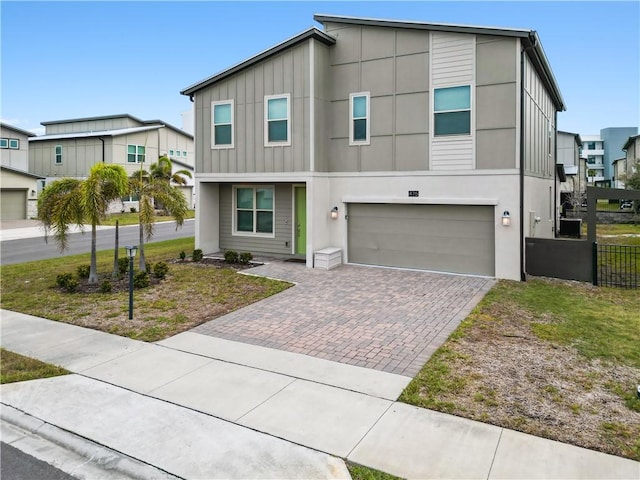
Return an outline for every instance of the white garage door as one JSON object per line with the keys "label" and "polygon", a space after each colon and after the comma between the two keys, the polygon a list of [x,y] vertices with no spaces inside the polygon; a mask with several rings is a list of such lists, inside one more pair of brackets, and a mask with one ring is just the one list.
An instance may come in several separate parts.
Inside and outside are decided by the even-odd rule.
{"label": "white garage door", "polygon": [[495,275],[494,206],[457,205],[348,204],[348,257],[350,263],[402,267],[437,271],[491,276]]}
{"label": "white garage door", "polygon": [[1,209],[0,218],[3,220],[9,220],[26,219],[27,217],[26,205],[27,201],[27,192],[23,190],[0,190],[0,197]]}

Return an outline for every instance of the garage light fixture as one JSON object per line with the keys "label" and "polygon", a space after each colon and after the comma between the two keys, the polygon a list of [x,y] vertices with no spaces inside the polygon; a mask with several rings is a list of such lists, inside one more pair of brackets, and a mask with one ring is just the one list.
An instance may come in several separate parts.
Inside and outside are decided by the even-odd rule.
{"label": "garage light fixture", "polygon": [[511,220],[509,211],[504,210],[502,217],[502,225],[505,226],[510,226],[511,224]]}
{"label": "garage light fixture", "polygon": [[334,206],[330,213],[332,219],[334,219],[334,220],[338,218],[338,207],[336,206]]}

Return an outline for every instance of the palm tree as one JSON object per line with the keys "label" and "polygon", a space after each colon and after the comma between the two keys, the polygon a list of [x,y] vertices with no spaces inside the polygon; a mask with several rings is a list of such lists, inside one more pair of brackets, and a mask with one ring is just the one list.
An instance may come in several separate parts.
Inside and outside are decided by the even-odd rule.
{"label": "palm tree", "polygon": [[[146,261],[144,253],[144,241],[150,239],[153,234],[155,219],[155,202],[162,204],[164,209],[176,220],[176,229],[182,226],[188,210],[188,203],[180,190],[169,183],[165,178],[151,175],[144,170],[138,170],[129,178],[130,192],[138,197],[139,201],[139,271],[146,271]],[[156,163],[150,169],[157,169]]]}
{"label": "palm tree", "polygon": [[[183,169],[173,172],[173,163],[167,156],[163,156],[158,159],[158,161],[150,166],[150,176],[155,179],[165,181],[168,185],[175,184],[182,186],[187,184],[187,178],[192,178],[192,174],[189,170]],[[167,211],[162,203],[159,199],[156,199],[156,208]]]}
{"label": "palm tree", "polygon": [[82,230],[83,223],[89,223],[91,227],[91,262],[88,283],[98,283],[96,255],[97,226],[107,214],[110,202],[119,198],[127,192],[128,188],[126,171],[121,166],[98,163],[91,168],[88,178],[84,180],[66,178],[58,180],[52,183],[43,190],[38,201],[39,218],[44,227],[46,241],[49,230],[53,230],[55,238],[62,252],[67,248],[68,232],[71,224],[78,224]]}

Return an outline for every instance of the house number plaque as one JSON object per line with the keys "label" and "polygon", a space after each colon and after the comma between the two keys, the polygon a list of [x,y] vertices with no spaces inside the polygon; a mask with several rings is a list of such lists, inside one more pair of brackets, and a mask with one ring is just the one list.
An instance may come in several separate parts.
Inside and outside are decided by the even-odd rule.
{"label": "house number plaque", "polygon": [[412,190],[408,191],[408,196],[411,197],[418,197],[419,195],[419,191],[415,190]]}

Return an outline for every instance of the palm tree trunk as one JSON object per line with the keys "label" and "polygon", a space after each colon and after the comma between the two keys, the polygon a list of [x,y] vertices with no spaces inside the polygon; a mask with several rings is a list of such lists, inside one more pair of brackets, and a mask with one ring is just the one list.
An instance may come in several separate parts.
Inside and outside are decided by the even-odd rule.
{"label": "palm tree trunk", "polygon": [[91,255],[90,272],[89,276],[88,283],[93,284],[98,283],[97,264],[96,257],[97,259],[96,250],[97,232],[97,228],[96,223],[92,224],[91,237]]}
{"label": "palm tree trunk", "polygon": [[146,271],[146,264],[144,252],[144,230],[143,225],[144,224],[140,223],[139,230],[139,271]]}

